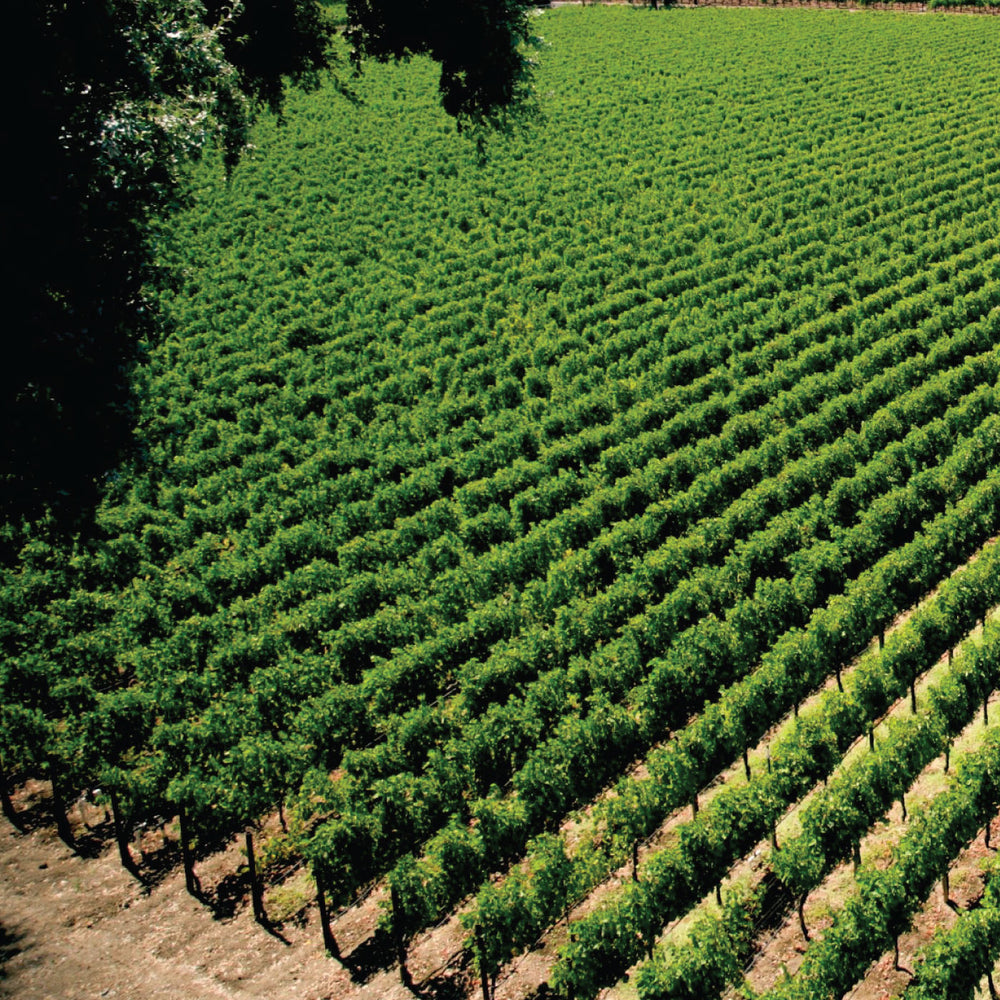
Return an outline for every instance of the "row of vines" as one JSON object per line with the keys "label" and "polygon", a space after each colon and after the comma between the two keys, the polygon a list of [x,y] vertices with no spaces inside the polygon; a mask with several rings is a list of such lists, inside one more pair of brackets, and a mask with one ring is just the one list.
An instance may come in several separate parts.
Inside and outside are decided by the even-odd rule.
{"label": "row of vines", "polygon": [[[136,823],[177,815],[190,882],[195,852],[281,811],[280,852],[313,872],[333,950],[337,911],[386,886],[384,919],[405,970],[407,943],[458,910],[483,987],[626,864],[634,875],[570,925],[549,982],[566,996],[593,997],[637,964],[641,997],[679,996],[695,980],[721,991],[753,950],[754,893],[729,896],[725,923],[709,922],[686,949],[657,942],[667,924],[691,910],[807,794],[802,834],[772,854],[772,873],[801,901],[970,721],[998,685],[1000,637],[965,640],[1000,599],[1000,253],[997,32],[992,20],[786,11],[567,9],[540,14],[542,122],[489,144],[484,162],[437,108],[429,66],[371,67],[348,100],[333,85],[290,97],[286,120],[262,123],[252,152],[229,178],[210,160],[192,175],[193,207],[162,228],[161,332],[137,378],[136,453],[108,476],[93,530],[69,536],[54,522],[4,525],[0,537],[0,783],[47,777],[65,835],[64,803],[94,787],[112,804],[123,862]],[[860,876],[860,895],[775,998],[845,991],[901,932],[930,885],[1000,804],[1000,750],[992,735],[957,761],[955,782],[910,831],[892,870]],[[860,764],[843,756],[902,697],[913,709]],[[955,950],[991,936],[998,905],[991,887],[980,912],[952,929]],[[749,751],[790,712],[797,719],[771,744],[768,769],[751,768]],[[698,807],[704,788],[741,757],[746,775]],[[640,846],[684,809],[676,838],[639,858]],[[916,683],[947,652],[950,668],[918,703]]]}

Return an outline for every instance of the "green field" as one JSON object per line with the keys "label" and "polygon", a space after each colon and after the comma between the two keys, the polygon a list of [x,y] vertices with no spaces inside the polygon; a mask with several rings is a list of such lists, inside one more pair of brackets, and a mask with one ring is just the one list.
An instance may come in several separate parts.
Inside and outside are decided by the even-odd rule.
{"label": "green field", "polygon": [[[477,964],[494,972],[632,856],[632,850],[803,701],[986,544],[979,561],[859,667],[773,749],[775,768],[725,790],[630,882],[576,926],[551,979],[567,995],[592,996],[646,956],[664,925],[703,898],[794,802],[834,771],[845,748],[1000,599],[991,540],[1000,530],[1000,27],[990,18],[754,9],[665,11],[569,8],[538,14],[540,123],[487,144],[485,160],[439,108],[432,65],[368,66],[350,102],[331,85],[290,96],[284,122],[266,118],[230,179],[211,158],[193,174],[193,204],[162,229],[164,330],[136,379],[140,401],[135,462],[110,474],[96,534],[67,541],[50,525],[6,526],[1,621],[6,657],[0,675],[0,752],[10,775],[54,775],[65,796],[95,785],[116,790],[130,821],[182,811],[202,844],[284,806],[291,823],[287,850],[308,864],[338,904],[389,877],[395,899],[385,921],[406,940],[463,905]],[[780,874],[801,895],[845,855],[924,763],[957,734],[995,683],[1000,658],[988,636],[982,652],[958,657],[912,746],[856,815],[818,830]],[[869,952],[827,941],[780,996],[848,988],[892,941],[951,855],[939,845],[900,859],[897,909],[855,908]],[[995,813],[1000,792],[984,777],[999,751],[989,739],[966,762],[961,789],[932,819],[959,846]],[[660,976],[639,974],[642,996],[669,996],[663,955]],[[559,825],[615,786],[566,838]],[[738,933],[711,948],[743,954]]]}

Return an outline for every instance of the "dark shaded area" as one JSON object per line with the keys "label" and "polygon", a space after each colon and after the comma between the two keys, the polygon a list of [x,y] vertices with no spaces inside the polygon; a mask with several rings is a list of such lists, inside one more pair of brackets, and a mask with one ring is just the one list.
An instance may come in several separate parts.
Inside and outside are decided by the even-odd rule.
{"label": "dark shaded area", "polygon": [[80,857],[86,859],[93,859],[98,857],[109,843],[113,843],[114,839],[113,826],[109,823],[104,823],[99,826],[78,828],[74,831],[72,841],[72,850]]}
{"label": "dark shaded area", "polygon": [[[16,808],[16,821],[13,825],[19,833],[26,834],[44,827],[54,828],[56,824],[52,800],[47,794],[29,797],[23,802],[18,801]],[[23,776],[19,776],[18,783],[19,785]]]}
{"label": "dark shaded area", "polygon": [[139,879],[143,885],[143,891],[148,893],[167,879],[181,865],[181,854],[179,846],[175,841],[165,840],[163,844],[157,851],[143,853],[141,861],[137,866]]}
{"label": "dark shaded area", "polygon": [[428,1000],[460,1000],[475,992],[478,981],[471,966],[469,953],[464,951],[457,957],[423,981],[412,990],[414,995]]}
{"label": "dark shaded area", "polygon": [[5,978],[7,974],[5,968],[6,963],[12,958],[21,953],[23,949],[19,943],[23,940],[23,935],[11,932],[0,922],[0,979]]}
{"label": "dark shaded area", "polygon": [[[468,995],[475,980],[470,953],[464,950],[459,952],[419,983],[414,983],[411,978],[407,985],[412,995],[429,1000],[458,1000]],[[350,974],[352,981],[357,984],[367,984],[378,974],[394,967],[398,967],[396,945],[391,935],[380,927],[348,955],[337,955],[338,959]]]}
{"label": "dark shaded area", "polygon": [[[241,89],[256,101],[276,111],[280,110],[283,96],[283,76],[294,76],[301,84],[316,85],[319,71],[330,62],[329,40],[334,28],[324,7],[306,0],[276,3],[271,0],[245,0],[224,39],[224,49],[229,60],[239,71]],[[205,0],[209,23],[221,22],[233,6],[225,0]]]}
{"label": "dark shaded area", "polygon": [[348,36],[358,53],[384,61],[405,58],[412,54],[427,54],[441,65],[440,88],[442,103],[446,111],[462,122],[502,127],[526,109],[530,93],[530,66],[522,46],[530,45],[533,37],[526,11],[532,4],[526,0],[347,0]]}
{"label": "dark shaded area", "polygon": [[[767,871],[761,881],[763,892],[760,905],[759,914],[754,924],[754,940],[759,942],[766,933],[775,930],[782,925],[795,906],[795,898],[793,894],[772,871]],[[744,971],[748,972],[757,958],[758,950],[754,949],[745,963]]]}
{"label": "dark shaded area", "polygon": [[115,464],[130,439],[129,368],[135,363],[144,318],[139,291],[146,269],[143,205],[118,188],[91,144],[107,110],[110,83],[129,77],[129,53],[111,22],[113,7],[103,4],[72,4],[54,13],[54,5],[16,0],[9,8],[11,38],[17,38],[17,97],[0,123],[0,141],[9,152],[0,226],[13,253],[5,260],[6,281],[5,326],[10,347],[0,372],[0,507],[9,514],[33,516],[47,503],[68,514],[93,504],[102,475]]}
{"label": "dark shaded area", "polygon": [[242,868],[240,871],[227,874],[219,881],[211,891],[201,893],[201,899],[217,919],[231,919],[243,905],[250,892],[250,880],[246,871]]}
{"label": "dark shaded area", "polygon": [[[16,39],[18,58],[9,84],[17,97],[0,123],[0,140],[9,154],[0,221],[7,245],[5,323],[9,349],[0,373],[0,504],[7,517],[35,517],[48,506],[68,528],[83,525],[107,478],[130,451],[136,411],[131,377],[157,319],[142,290],[152,275],[156,219],[178,205],[183,167],[210,135],[221,143],[231,166],[244,146],[254,111],[264,105],[280,110],[285,78],[313,84],[330,61],[333,27],[327,8],[313,0],[246,0],[234,20],[224,0],[130,3],[125,0],[65,4],[50,0],[16,0],[7,7],[8,38]],[[350,0],[347,33],[357,56],[388,60],[425,52],[441,63],[441,95],[446,109],[464,123],[502,125],[529,102],[530,64],[519,46],[531,39],[525,0]],[[221,48],[204,28],[222,24]]]}
{"label": "dark shaded area", "polygon": [[395,945],[391,935],[383,929],[379,928],[348,955],[343,955],[341,961],[351,974],[352,980],[356,983],[367,983],[379,972],[392,966],[396,959]]}
{"label": "dark shaded area", "polygon": [[135,413],[131,373],[143,359],[142,346],[154,333],[156,318],[142,290],[152,277],[155,219],[179,204],[181,172],[199,127],[182,124],[190,93],[214,116],[210,126],[234,163],[245,142],[253,100],[278,105],[284,73],[314,78],[324,61],[328,40],[319,5],[307,0],[281,4],[249,0],[226,46],[243,92],[224,82],[192,37],[196,32],[195,7],[158,2],[140,6],[122,2],[61,4],[47,0],[14,0],[7,12],[10,37],[17,39],[16,100],[0,124],[8,177],[0,209],[0,225],[12,254],[5,261],[5,325],[9,348],[0,375],[0,507],[8,517],[36,517],[48,506],[70,530],[85,524],[107,478],[131,450]]}

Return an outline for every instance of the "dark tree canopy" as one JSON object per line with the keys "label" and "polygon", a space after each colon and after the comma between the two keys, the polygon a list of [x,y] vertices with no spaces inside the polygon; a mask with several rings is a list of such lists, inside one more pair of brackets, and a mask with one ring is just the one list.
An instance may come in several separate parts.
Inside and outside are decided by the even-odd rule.
{"label": "dark tree canopy", "polygon": [[405,58],[408,54],[424,53],[441,64],[441,91],[444,108],[461,121],[502,125],[512,110],[525,108],[530,88],[530,65],[525,53],[532,41],[525,0],[348,0],[349,35],[358,57],[369,56],[382,60]]}
{"label": "dark tree canopy", "polygon": [[[33,514],[49,504],[71,513],[85,510],[131,441],[130,374],[150,320],[141,290],[151,274],[151,224],[178,200],[183,166],[209,143],[220,142],[232,164],[243,147],[254,112],[261,106],[280,107],[285,79],[313,83],[330,62],[335,24],[329,8],[312,0],[53,0],[15,0],[8,12],[8,38],[17,40],[18,61],[15,97],[0,126],[10,169],[1,222],[9,249],[6,327],[11,348],[0,374],[0,503],[6,514]],[[358,66],[366,56],[383,60],[424,53],[440,62],[442,104],[463,123],[499,125],[526,107],[530,83],[526,0],[368,0],[346,5],[346,32]]]}

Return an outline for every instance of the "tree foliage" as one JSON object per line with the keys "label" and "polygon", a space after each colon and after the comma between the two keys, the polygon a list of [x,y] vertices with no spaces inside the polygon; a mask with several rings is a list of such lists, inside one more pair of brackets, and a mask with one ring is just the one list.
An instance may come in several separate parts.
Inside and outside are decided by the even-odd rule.
{"label": "tree foliage", "polygon": [[[31,513],[54,501],[66,510],[86,509],[102,474],[111,469],[131,438],[130,378],[152,316],[141,290],[150,273],[152,226],[159,215],[177,203],[183,166],[210,143],[220,142],[231,165],[245,144],[253,113],[262,106],[280,107],[286,79],[314,82],[333,57],[334,12],[314,0],[97,0],[15,0],[8,27],[20,53],[16,95],[2,125],[11,170],[3,212],[5,238],[17,251],[8,262],[7,330],[20,349],[9,354],[0,377],[0,498],[6,508]],[[524,0],[429,0],[415,4],[377,0],[347,5],[347,30],[357,67],[366,55],[383,60],[425,52],[441,63],[441,94],[445,107],[465,123],[499,125],[528,103],[530,64],[522,45],[530,40]]]}

